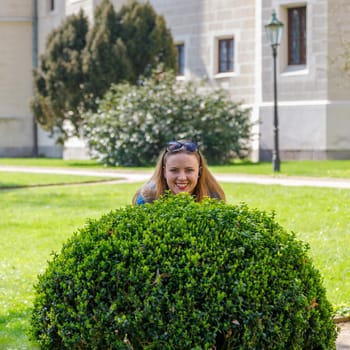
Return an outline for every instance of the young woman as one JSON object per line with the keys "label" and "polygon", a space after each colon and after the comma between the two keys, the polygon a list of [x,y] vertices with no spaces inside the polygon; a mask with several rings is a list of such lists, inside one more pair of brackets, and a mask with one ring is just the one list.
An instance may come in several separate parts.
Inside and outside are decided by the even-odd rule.
{"label": "young woman", "polygon": [[223,190],[209,170],[205,159],[199,150],[196,142],[186,141],[170,141],[165,149],[161,154],[158,161],[154,172],[150,180],[141,188],[137,191],[133,198],[133,204],[140,205],[140,204],[151,203],[163,195],[169,190],[175,194],[182,192],[187,192],[194,196],[199,203],[206,197],[214,198],[225,201],[225,195]]}

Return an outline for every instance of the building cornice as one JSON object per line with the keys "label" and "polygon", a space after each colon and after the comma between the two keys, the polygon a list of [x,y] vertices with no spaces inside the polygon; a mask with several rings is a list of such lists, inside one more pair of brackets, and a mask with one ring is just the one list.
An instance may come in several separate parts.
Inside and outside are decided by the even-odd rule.
{"label": "building cornice", "polygon": [[[348,100],[306,100],[282,101],[282,100],[278,102],[279,107],[280,106],[318,106],[339,105],[350,105],[350,101]],[[259,105],[262,107],[268,107],[273,106],[273,102],[263,102]]]}
{"label": "building cornice", "polygon": [[31,17],[0,17],[0,23],[5,22],[32,22],[33,18]]}

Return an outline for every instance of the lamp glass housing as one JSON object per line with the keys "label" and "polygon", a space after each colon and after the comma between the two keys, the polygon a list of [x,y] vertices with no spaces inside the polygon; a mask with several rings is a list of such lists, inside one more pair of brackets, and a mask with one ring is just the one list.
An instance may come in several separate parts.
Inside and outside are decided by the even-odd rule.
{"label": "lamp glass housing", "polygon": [[274,11],[273,10],[272,15],[270,22],[265,25],[265,28],[268,39],[272,47],[276,47],[280,45],[281,39],[282,37],[283,23],[277,19],[276,12]]}

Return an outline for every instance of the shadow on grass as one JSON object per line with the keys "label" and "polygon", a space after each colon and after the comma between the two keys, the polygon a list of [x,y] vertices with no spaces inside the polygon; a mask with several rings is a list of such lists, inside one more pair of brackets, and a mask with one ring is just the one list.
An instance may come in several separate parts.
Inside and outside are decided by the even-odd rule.
{"label": "shadow on grass", "polygon": [[97,162],[89,160],[85,161],[84,160],[80,161],[79,160],[76,160],[72,161],[67,161],[67,164],[65,164],[69,167],[90,168],[101,168],[103,165]]}
{"label": "shadow on grass", "polygon": [[0,191],[11,190],[21,189],[26,188],[35,188],[44,187],[61,186],[65,186],[84,185],[88,185],[108,183],[113,183],[117,182],[123,178],[105,178],[107,179],[96,180],[76,181],[60,183],[59,182],[55,183],[37,184],[30,184],[26,185],[18,184],[5,183],[7,184],[0,183]]}
{"label": "shadow on grass", "polygon": [[242,160],[240,161],[233,161],[228,164],[229,165],[237,167],[240,167],[245,166],[243,167],[251,166],[256,167],[261,166],[265,166],[267,164],[271,164],[267,162],[254,162],[247,160]]}

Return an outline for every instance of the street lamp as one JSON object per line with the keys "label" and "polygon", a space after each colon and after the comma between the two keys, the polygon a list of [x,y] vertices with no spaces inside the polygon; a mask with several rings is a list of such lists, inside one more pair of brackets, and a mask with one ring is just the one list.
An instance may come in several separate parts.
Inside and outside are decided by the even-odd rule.
{"label": "street lamp", "polygon": [[274,79],[274,130],[274,147],[272,155],[272,159],[273,169],[274,172],[280,172],[279,144],[279,140],[278,131],[279,133],[278,124],[278,118],[277,95],[277,71],[276,67],[277,49],[280,44],[281,40],[283,27],[283,23],[277,19],[275,11],[273,9],[272,16],[270,22],[265,25],[265,29],[272,49],[273,57]]}

